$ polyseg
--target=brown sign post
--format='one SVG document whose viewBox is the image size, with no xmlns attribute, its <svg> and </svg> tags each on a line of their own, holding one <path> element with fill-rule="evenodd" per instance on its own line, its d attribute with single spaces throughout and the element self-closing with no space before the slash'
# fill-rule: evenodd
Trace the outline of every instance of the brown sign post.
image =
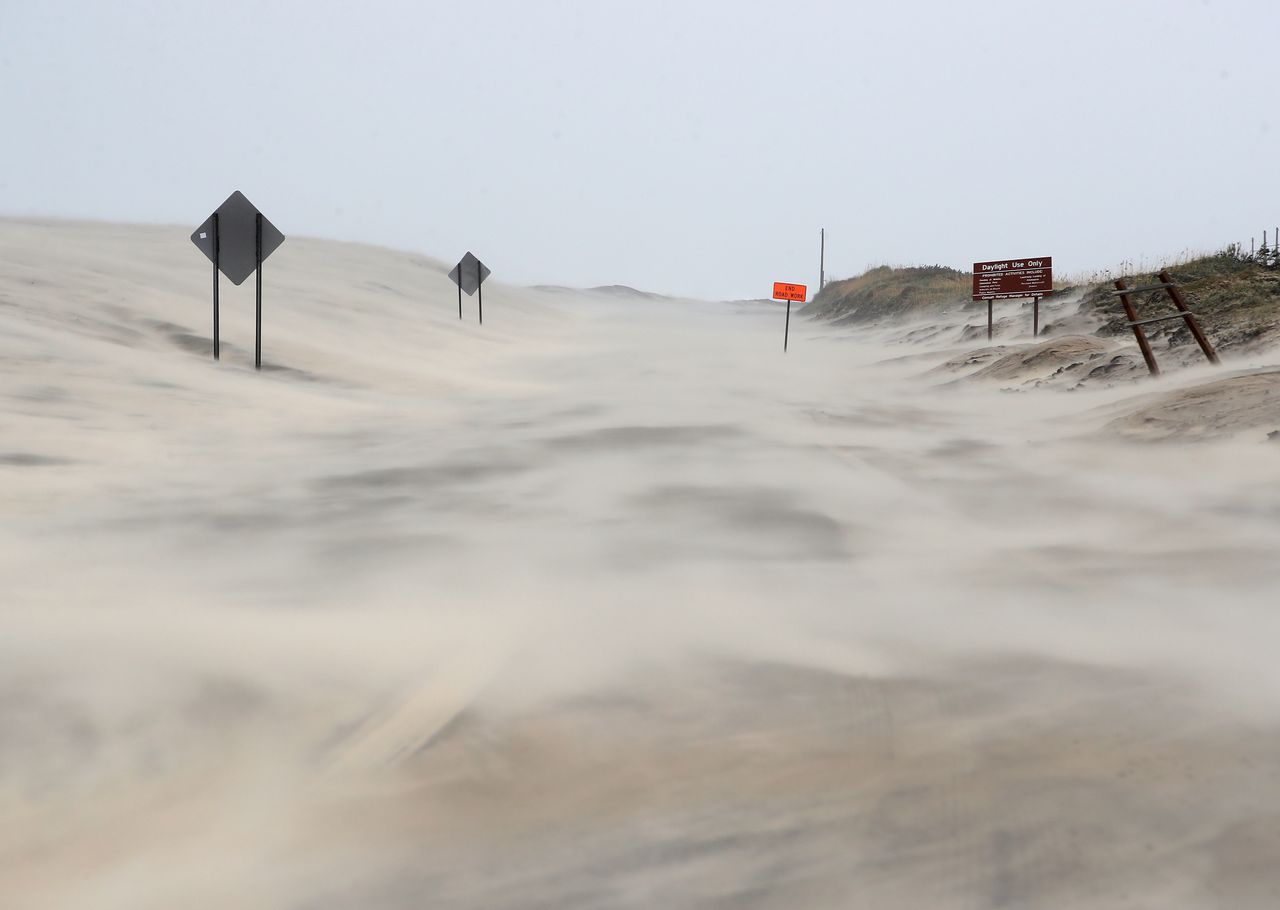
<svg viewBox="0 0 1280 910">
<path fill-rule="evenodd" d="M 1033 297 L 1033 337 L 1038 336 L 1039 302 L 1042 297 L 1052 293 L 1052 257 L 1038 257 L 1034 258 L 1012 259 L 973 263 L 972 300 L 986 300 L 988 304 L 988 340 L 993 337 L 993 300 L 999 300 Z"/>
</svg>

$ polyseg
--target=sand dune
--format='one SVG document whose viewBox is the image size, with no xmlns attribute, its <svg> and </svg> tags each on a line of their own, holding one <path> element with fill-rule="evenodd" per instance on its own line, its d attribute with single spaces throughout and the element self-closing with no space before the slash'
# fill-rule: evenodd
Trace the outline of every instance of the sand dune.
<svg viewBox="0 0 1280 910">
<path fill-rule="evenodd" d="M 1094 371 L 1105 362 L 1105 356 L 1116 349 L 1117 345 L 1092 336 L 1057 336 L 1049 340 L 1014 346 L 1001 345 L 978 349 L 950 359 L 934 369 L 934 373 L 964 373 L 966 379 L 999 383 L 1038 384 L 1058 380 L 1080 382 L 1094 375 Z"/>
<path fill-rule="evenodd" d="M 1266 430 L 1270 439 L 1280 437 L 1280 370 L 1263 370 L 1229 377 L 1162 394 L 1155 402 L 1140 407 L 1107 425 L 1111 429 L 1128 437 L 1148 439 L 1200 439 L 1227 436 L 1251 430 Z"/>
<path fill-rule="evenodd" d="M 786 356 L 779 307 L 503 285 L 500 262 L 485 289 L 485 325 L 459 318 L 443 263 L 407 253 L 291 237 L 266 267 L 264 372 L 252 370 L 252 288 L 223 286 L 224 362 L 209 358 L 209 267 L 178 228 L 7 220 L 0 234 L 0 908 L 819 907 L 1274 907 L 1280 893 L 1279 676 L 1273 654 L 1280 578 L 1274 359 L 1177 370 L 1147 382 L 1045 381 L 1127 353 L 1083 337 L 1033 339 L 1011 311 L 995 351 L 973 343 L 962 312 L 906 327 L 838 327 L 794 318 Z"/>
</svg>

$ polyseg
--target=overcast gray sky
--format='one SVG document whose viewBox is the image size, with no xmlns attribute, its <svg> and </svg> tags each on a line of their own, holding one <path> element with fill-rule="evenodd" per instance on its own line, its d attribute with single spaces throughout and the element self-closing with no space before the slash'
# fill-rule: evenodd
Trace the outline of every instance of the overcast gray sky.
<svg viewBox="0 0 1280 910">
<path fill-rule="evenodd" d="M 197 225 L 232 189 L 241 188 L 285 233 L 367 241 L 453 260 L 470 247 L 503 279 L 514 283 L 625 284 L 663 292 L 713 297 L 768 296 L 773 279 L 817 284 L 818 229 L 827 227 L 828 275 L 847 276 L 877 263 L 970 265 L 976 259 L 1052 254 L 1059 274 L 1245 239 L 1280 220 L 1280 3 L 1191 0 L 1032 3 L 748 2 L 741 0 L 354 2 L 0 0 L 0 212 Z"/>
</svg>

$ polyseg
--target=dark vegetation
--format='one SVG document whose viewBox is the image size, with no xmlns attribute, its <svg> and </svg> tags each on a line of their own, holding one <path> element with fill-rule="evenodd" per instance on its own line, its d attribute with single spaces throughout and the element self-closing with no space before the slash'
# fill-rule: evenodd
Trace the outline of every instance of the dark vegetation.
<svg viewBox="0 0 1280 910">
<path fill-rule="evenodd" d="M 1243 254 L 1234 244 L 1220 252 L 1171 267 L 1169 271 L 1210 338 L 1219 349 L 1250 348 L 1280 344 L 1280 251 L 1264 247 L 1255 254 Z M 830 282 L 805 309 L 805 313 L 842 324 L 922 318 L 956 307 L 983 306 L 971 303 L 971 273 L 940 266 L 894 268 L 882 265 L 854 278 Z M 1095 334 L 1102 336 L 1126 335 L 1131 331 L 1110 280 L 1078 288 L 1058 287 L 1057 296 L 1084 291 L 1077 313 L 1103 320 Z M 1173 320 L 1148 326 L 1146 334 L 1163 348 L 1194 343 L 1183 321 Z M 1174 313 L 1173 304 L 1162 290 L 1135 295 L 1140 318 Z M 1154 275 L 1128 276 L 1129 287 L 1149 285 L 1159 281 Z"/>
<path fill-rule="evenodd" d="M 938 265 L 931 266 L 896 268 L 880 266 L 853 278 L 829 282 L 805 309 L 808 314 L 843 323 L 861 322 L 918 316 L 969 302 L 972 284 L 969 273 Z"/>
<path fill-rule="evenodd" d="M 1188 305 L 1219 350 L 1243 346 L 1260 346 L 1280 341 L 1280 269 L 1271 260 L 1254 257 L 1238 257 L 1231 248 L 1221 253 L 1191 261 L 1170 269 L 1171 276 L 1179 286 Z M 1091 286 L 1081 301 L 1080 312 L 1095 314 L 1105 320 L 1097 331 L 1097 335 L 1128 335 L 1130 330 L 1111 283 Z M 1163 340 L 1171 347 L 1192 343 L 1191 334 L 1181 319 L 1145 327 L 1149 338 Z M 1140 319 L 1174 313 L 1173 305 L 1163 290 L 1137 295 L 1134 300 Z M 1137 276 L 1144 286 L 1159 280 L 1152 276 Z"/>
</svg>

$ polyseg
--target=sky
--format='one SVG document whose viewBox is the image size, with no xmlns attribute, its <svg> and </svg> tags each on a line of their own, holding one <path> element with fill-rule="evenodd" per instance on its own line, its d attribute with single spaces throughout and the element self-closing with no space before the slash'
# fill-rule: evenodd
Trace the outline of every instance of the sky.
<svg viewBox="0 0 1280 910">
<path fill-rule="evenodd" d="M 820 228 L 826 230 L 827 277 L 849 277 L 877 264 L 940 264 L 967 269 L 975 260 L 1052 255 L 1058 275 L 1110 268 L 1126 259 L 1153 265 L 1184 250 L 1214 250 L 1280 225 L 1280 3 L 1195 0 L 1080 2 L 754 2 L 738 0 L 360 2 L 0 0 L 0 213 L 198 225 L 232 190 L 241 189 L 285 234 L 370 242 L 453 261 L 472 249 L 500 280 L 516 284 L 627 285 L 664 293 L 719 299 L 769 296 L 773 280 L 818 285 Z"/>
</svg>

